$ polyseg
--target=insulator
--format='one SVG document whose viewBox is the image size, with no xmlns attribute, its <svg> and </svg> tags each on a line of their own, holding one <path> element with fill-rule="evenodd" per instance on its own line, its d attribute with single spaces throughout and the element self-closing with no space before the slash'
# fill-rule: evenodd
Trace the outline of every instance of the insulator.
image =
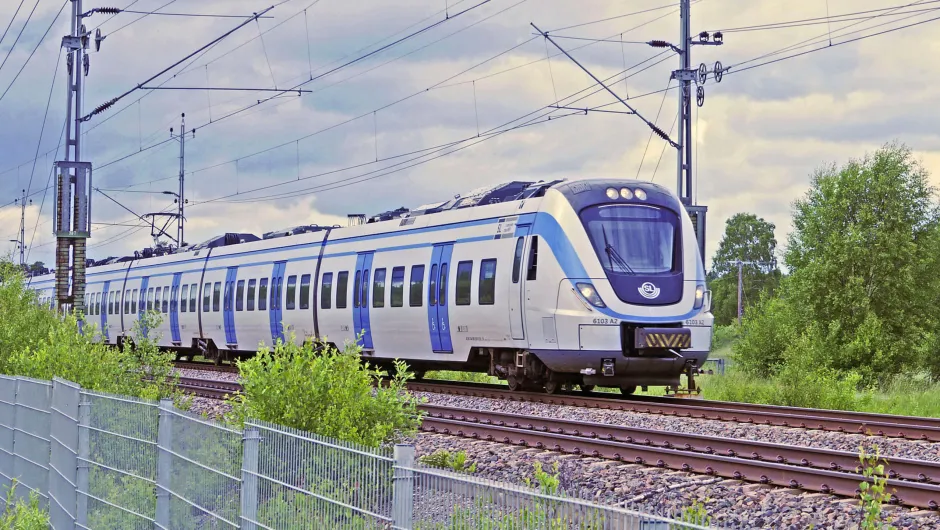
<svg viewBox="0 0 940 530">
<path fill-rule="evenodd" d="M 121 9 L 114 7 L 101 7 L 93 10 L 98 13 L 105 14 L 113 14 L 115 15 L 120 13 Z"/>
<path fill-rule="evenodd" d="M 83 63 L 84 75 L 87 77 L 89 73 L 90 65 L 89 55 L 83 55 Z"/>
<path fill-rule="evenodd" d="M 647 43 L 652 47 L 656 47 L 661 48 L 670 47 L 669 43 L 667 41 L 661 40 L 652 40 Z"/>
<path fill-rule="evenodd" d="M 113 99 L 109 101 L 100 105 L 94 109 L 90 116 L 96 115 L 106 110 L 115 104 L 117 100 Z"/>
<path fill-rule="evenodd" d="M 713 36 L 713 38 L 714 42 L 718 43 L 722 43 L 723 41 L 723 36 L 722 32 L 716 32 Z"/>
<path fill-rule="evenodd" d="M 699 37 L 700 41 L 705 42 L 707 41 L 709 37 L 709 33 L 706 31 L 702 31 L 699 35 Z"/>
<path fill-rule="evenodd" d="M 73 56 L 70 52 L 67 56 L 67 71 L 69 76 L 71 76 L 73 72 L 73 65 L 74 61 Z"/>
<path fill-rule="evenodd" d="M 671 140 L 666 132 L 661 129 L 654 124 L 650 123 L 650 127 L 655 134 L 665 140 L 671 142 Z"/>
</svg>

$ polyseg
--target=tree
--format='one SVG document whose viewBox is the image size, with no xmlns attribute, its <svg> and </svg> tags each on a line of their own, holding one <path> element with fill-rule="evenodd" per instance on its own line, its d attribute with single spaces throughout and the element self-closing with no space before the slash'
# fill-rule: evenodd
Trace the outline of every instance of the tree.
<svg viewBox="0 0 940 530">
<path fill-rule="evenodd" d="M 36 262 L 29 266 L 28 272 L 34 275 L 41 274 L 45 268 L 44 263 L 40 261 L 36 261 Z"/>
<path fill-rule="evenodd" d="M 738 261 L 748 262 L 742 269 L 743 300 L 746 305 L 759 299 L 762 292 L 771 293 L 779 281 L 780 273 L 776 265 L 775 253 L 777 242 L 774 235 L 775 225 L 749 213 L 738 213 L 727 220 L 724 235 L 714 256 L 710 273 L 710 288 L 713 294 L 713 312 L 717 325 L 729 325 L 737 318 L 737 307 Z"/>
<path fill-rule="evenodd" d="M 793 232 L 789 235 L 785 261 L 790 273 L 774 303 L 763 304 L 745 330 L 737 351 L 746 366 L 768 374 L 784 364 L 800 361 L 804 366 L 830 368 L 841 372 L 858 371 L 868 383 L 923 366 L 932 358 L 940 328 L 936 300 L 940 290 L 940 213 L 936 201 L 936 190 L 928 183 L 928 174 L 904 145 L 889 144 L 860 160 L 852 160 L 840 168 L 828 166 L 815 172 L 809 192 L 794 203 Z"/>
</svg>

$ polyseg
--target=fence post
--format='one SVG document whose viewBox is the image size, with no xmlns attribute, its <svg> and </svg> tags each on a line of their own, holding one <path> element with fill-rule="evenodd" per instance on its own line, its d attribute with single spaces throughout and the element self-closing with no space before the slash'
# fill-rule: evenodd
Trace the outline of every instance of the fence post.
<svg viewBox="0 0 940 530">
<path fill-rule="evenodd" d="M 87 527 L 89 480 L 90 440 L 91 410 L 92 404 L 84 393 L 80 391 L 78 411 L 78 452 L 76 482 L 77 495 L 76 500 L 76 523 L 82 527 Z"/>
<path fill-rule="evenodd" d="M 414 466 L 415 450 L 413 445 L 396 444 L 394 448 L 395 464 L 393 468 L 393 485 L 392 518 L 393 527 L 402 529 L 411 530 L 413 525 L 414 489 L 414 472 L 410 469 Z"/>
<path fill-rule="evenodd" d="M 157 488 L 156 524 L 159 528 L 170 529 L 170 499 L 172 464 L 172 456 L 170 452 L 172 448 L 173 429 L 172 418 L 173 401 L 169 399 L 161 399 L 159 406 L 159 417 L 157 445 L 158 449 Z"/>
<path fill-rule="evenodd" d="M 258 500 L 258 475 L 260 442 L 261 438 L 258 429 L 245 426 L 243 442 L 243 462 L 241 476 L 241 523 L 240 528 L 248 530 L 256 530 Z"/>
</svg>

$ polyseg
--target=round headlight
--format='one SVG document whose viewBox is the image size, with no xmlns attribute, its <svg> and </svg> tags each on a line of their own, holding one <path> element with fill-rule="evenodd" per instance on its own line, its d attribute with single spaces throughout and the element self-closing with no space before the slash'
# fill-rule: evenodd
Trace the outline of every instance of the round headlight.
<svg viewBox="0 0 940 530">
<path fill-rule="evenodd" d="M 607 197 L 612 200 L 613 200 L 617 199 L 619 194 L 617 190 L 613 188 L 607 188 L 606 193 Z"/>
<path fill-rule="evenodd" d="M 635 191 L 635 197 L 641 200 L 646 200 L 647 198 L 647 194 L 644 189 L 637 188 Z"/>
<path fill-rule="evenodd" d="M 579 284 L 581 294 L 586 298 L 590 299 L 596 295 L 596 292 L 593 286 L 588 284 Z"/>
<path fill-rule="evenodd" d="M 620 193 L 621 197 L 625 199 L 632 199 L 634 195 L 633 193 L 630 189 L 626 188 L 621 188 Z"/>
</svg>

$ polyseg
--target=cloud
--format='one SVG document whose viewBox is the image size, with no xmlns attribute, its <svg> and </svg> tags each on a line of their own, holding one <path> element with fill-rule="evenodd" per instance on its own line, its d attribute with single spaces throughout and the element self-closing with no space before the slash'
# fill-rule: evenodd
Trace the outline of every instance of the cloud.
<svg viewBox="0 0 940 530">
<path fill-rule="evenodd" d="M 476 65 L 532 37 L 530 22 L 552 29 L 662 6 L 655 0 L 628 3 L 495 0 L 376 55 L 306 85 L 314 93 L 284 96 L 252 107 L 270 94 L 251 92 L 158 91 L 134 94 L 85 124 L 84 155 L 94 162 L 97 187 L 150 193 L 106 192 L 138 214 L 175 208 L 171 196 L 159 192 L 177 190 L 179 145 L 173 141 L 105 167 L 108 163 L 167 139 L 185 112 L 187 129 L 199 128 L 186 149 L 187 240 L 198 241 L 226 231 L 263 232 L 303 223 L 344 224 L 346 213 L 372 213 L 444 199 L 483 185 L 504 181 L 603 176 L 649 179 L 674 187 L 677 156 L 637 118 L 619 114 L 576 115 L 490 137 L 486 135 L 592 85 L 587 75 L 565 57 L 543 58 L 558 52 L 538 38 L 481 65 Z M 940 53 L 940 37 L 932 23 L 849 44 L 828 47 L 829 29 L 834 43 L 860 35 L 853 32 L 901 19 L 886 14 L 851 27 L 856 21 L 749 32 L 726 31 L 723 47 L 695 47 L 693 63 L 721 61 L 732 68 L 721 84 L 707 81 L 705 106 L 696 110 L 696 197 L 709 207 L 708 249 L 715 250 L 727 217 L 748 210 L 776 224 L 781 245 L 790 227 L 790 203 L 805 192 L 814 168 L 860 156 L 895 138 L 908 144 L 940 183 L 939 96 L 931 89 L 940 79 L 940 71 L 926 58 Z M 412 0 L 389 2 L 320 2 L 303 12 L 308 0 L 292 0 L 270 13 L 276 18 L 248 25 L 191 63 L 187 72 L 167 81 L 168 86 L 291 87 L 346 61 L 370 43 L 380 46 L 443 18 L 441 3 Z M 101 26 L 107 37 L 100 53 L 93 53 L 85 98 L 86 111 L 131 87 L 233 27 L 236 20 L 150 16 L 115 33 L 120 26 L 140 15 L 121 15 Z M 65 31 L 62 18 L 0 106 L 0 172 L 0 203 L 12 202 L 28 182 L 37 143 L 60 37 Z M 693 8 L 693 32 L 825 16 L 825 5 L 757 2 L 699 2 Z M 679 60 L 674 56 L 613 88 L 648 118 L 667 131 L 676 116 L 675 90 L 636 97 L 663 89 Z M 675 40 L 679 15 L 664 9 L 566 30 L 563 35 L 598 38 L 623 35 L 623 41 Z M 661 52 L 644 45 L 558 40 L 602 79 Z M 90 256 L 125 255 L 149 243 L 149 230 L 96 224 Z M 0 75 L 0 90 L 10 81 L 58 7 L 43 4 Z M 62 64 L 40 152 L 55 148 L 65 113 Z M 175 10 L 246 15 L 265 6 L 251 0 L 209 0 Z M 824 50 L 746 71 L 742 68 L 782 55 L 741 63 L 814 37 Z M 33 257 L 51 263 L 51 194 L 41 215 Z M 127 225 L 134 216 L 102 196 L 94 196 L 95 222 Z M 832 14 L 887 7 L 886 0 L 829 0 Z M 587 91 L 563 102 L 576 108 L 613 102 L 609 93 Z M 39 203 L 52 160 L 40 158 L 30 188 Z M 19 225 L 19 209 L 0 207 L 0 232 L 14 232 Z M 450 16 L 475 4 L 474 0 L 448 2 Z M 134 7 L 143 11 L 160 7 L 160 0 L 140 0 Z M 35 206 L 27 212 L 27 227 L 32 227 L 40 213 Z M 106 19 L 97 15 L 87 20 L 91 29 Z M 930 14 L 892 23 L 896 25 L 927 19 Z M 441 151 L 419 151 L 463 140 Z M 284 22 L 259 40 L 257 33 Z M 442 87 L 427 89 L 459 73 Z"/>
</svg>

